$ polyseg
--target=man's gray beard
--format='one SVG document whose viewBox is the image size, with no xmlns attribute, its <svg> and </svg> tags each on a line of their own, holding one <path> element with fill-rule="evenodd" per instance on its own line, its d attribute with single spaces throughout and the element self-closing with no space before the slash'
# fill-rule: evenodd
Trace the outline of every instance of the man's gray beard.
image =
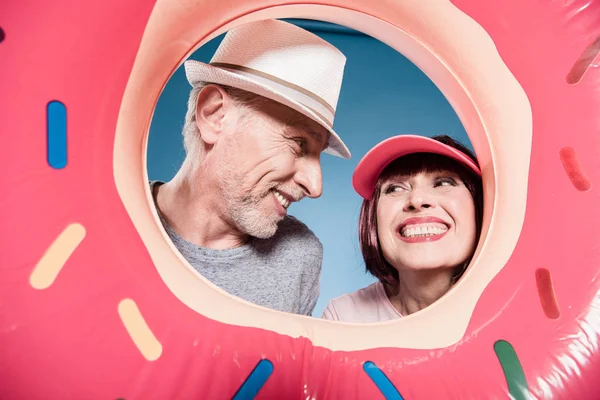
<svg viewBox="0 0 600 400">
<path fill-rule="evenodd" d="M 267 196 L 271 195 L 271 189 L 264 190 L 259 193 L 245 192 L 247 193 L 239 193 L 239 186 L 243 179 L 243 175 L 233 171 L 225 165 L 221 165 L 219 173 L 221 190 L 226 204 L 226 208 L 231 219 L 241 232 L 257 238 L 264 239 L 272 237 L 276 232 L 279 221 L 282 219 L 278 214 L 274 213 L 266 215 L 261 211 L 260 206 L 261 201 Z"/>
<path fill-rule="evenodd" d="M 251 236 L 261 239 L 266 239 L 272 237 L 276 232 L 278 226 L 278 222 L 282 219 L 277 215 L 277 219 L 267 217 L 261 214 L 254 204 L 248 203 L 242 204 L 234 207 L 232 206 L 230 210 L 231 216 L 234 221 L 239 227 L 241 231 Z"/>
</svg>

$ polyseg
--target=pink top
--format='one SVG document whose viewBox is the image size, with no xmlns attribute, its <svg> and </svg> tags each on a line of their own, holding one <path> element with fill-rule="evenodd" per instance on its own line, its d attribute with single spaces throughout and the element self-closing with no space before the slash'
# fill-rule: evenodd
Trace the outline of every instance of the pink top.
<svg viewBox="0 0 600 400">
<path fill-rule="evenodd" d="M 385 290 L 381 282 L 377 282 L 367 287 L 358 290 L 352 293 L 345 294 L 330 301 L 323 313 L 322 318 L 329 320 L 334 320 L 343 322 L 360 323 L 381 322 L 396 319 L 403 316 L 393 307 L 386 294 Z"/>
</svg>

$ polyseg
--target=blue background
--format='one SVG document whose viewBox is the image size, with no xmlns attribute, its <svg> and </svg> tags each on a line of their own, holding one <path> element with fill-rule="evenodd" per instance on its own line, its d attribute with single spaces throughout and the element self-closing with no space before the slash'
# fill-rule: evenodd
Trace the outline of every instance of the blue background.
<svg viewBox="0 0 600 400">
<path fill-rule="evenodd" d="M 341 50 L 348 57 L 334 125 L 334 129 L 342 138 L 352 153 L 352 159 L 346 160 L 326 154 L 322 155 L 323 181 L 323 195 L 317 199 L 306 199 L 291 206 L 288 212 L 305 223 L 320 238 L 324 248 L 323 272 L 321 282 L 321 294 L 313 315 L 319 317 L 330 299 L 366 286 L 375 281 L 365 270 L 358 243 L 357 229 L 361 200 L 351 187 L 351 177 L 355 167 L 365 153 L 378 142 L 397 134 L 417 134 L 428 136 L 447 134 L 472 148 L 462 124 L 443 95 L 425 74 L 407 59 L 388 46 L 366 35 L 346 28 L 317 21 L 289 20 L 315 33 Z M 186 80 L 182 66 L 171 77 L 158 101 L 149 134 L 148 155 L 148 173 L 151 180 L 169 181 L 176 173 L 185 156 L 181 135 L 190 87 Z M 190 58 L 205 62 L 209 62 L 223 36 L 219 36 L 197 50 Z"/>
</svg>

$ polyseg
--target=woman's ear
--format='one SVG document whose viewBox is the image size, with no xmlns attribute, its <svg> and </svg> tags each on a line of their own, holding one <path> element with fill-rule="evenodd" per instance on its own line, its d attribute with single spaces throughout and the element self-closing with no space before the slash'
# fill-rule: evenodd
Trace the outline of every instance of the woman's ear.
<svg viewBox="0 0 600 400">
<path fill-rule="evenodd" d="M 232 99 L 223 88 L 213 84 L 209 84 L 202 89 L 198 95 L 196 111 L 196 122 L 203 142 L 209 145 L 214 145 L 222 135 L 225 125 L 225 120 L 229 109 L 232 105 Z"/>
</svg>

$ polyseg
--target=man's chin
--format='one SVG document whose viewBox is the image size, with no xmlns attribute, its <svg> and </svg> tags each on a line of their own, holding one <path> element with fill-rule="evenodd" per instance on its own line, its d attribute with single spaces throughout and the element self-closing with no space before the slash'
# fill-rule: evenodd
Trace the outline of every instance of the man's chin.
<svg viewBox="0 0 600 400">
<path fill-rule="evenodd" d="M 268 219 L 264 218 L 259 221 L 242 225 L 242 231 L 251 236 L 260 239 L 268 239 L 274 236 L 279 226 L 279 223 L 284 219 L 279 217 L 275 219 Z"/>
<path fill-rule="evenodd" d="M 277 226 L 276 226 L 272 229 L 264 229 L 264 228 L 253 230 L 246 232 L 251 236 L 260 239 L 268 239 L 274 236 L 277 230 Z"/>
</svg>

